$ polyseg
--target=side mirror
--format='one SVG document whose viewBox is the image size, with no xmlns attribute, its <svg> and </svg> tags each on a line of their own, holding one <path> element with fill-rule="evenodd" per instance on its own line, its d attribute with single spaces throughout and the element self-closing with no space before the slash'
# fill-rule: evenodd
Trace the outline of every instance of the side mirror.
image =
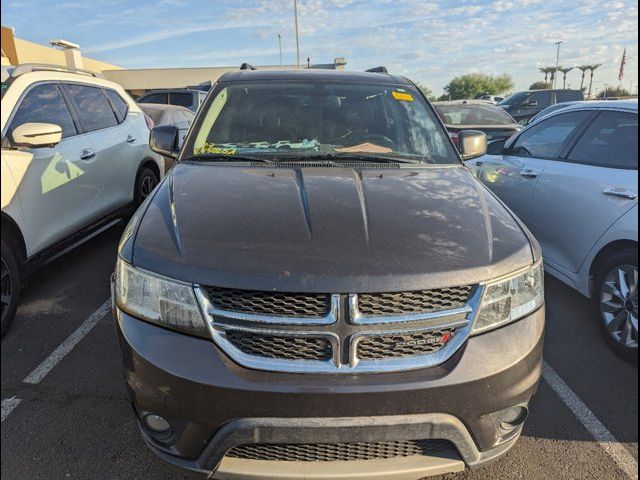
<svg viewBox="0 0 640 480">
<path fill-rule="evenodd" d="M 532 107 L 536 107 L 538 106 L 538 102 L 535 100 L 529 100 L 528 102 L 527 100 L 526 106 Z"/>
<path fill-rule="evenodd" d="M 178 140 L 179 130 L 174 125 L 164 125 L 160 126 L 156 126 L 151 130 L 149 140 L 149 146 L 151 150 L 159 154 L 173 159 L 177 158 L 180 150 L 178 144 Z"/>
<path fill-rule="evenodd" d="M 11 136 L 12 144 L 16 146 L 20 146 L 33 148 L 52 147 L 58 144 L 62 138 L 62 130 L 59 125 L 48 123 L 44 123 L 29 122 L 20 125 L 13 129 Z"/>
<path fill-rule="evenodd" d="M 506 140 L 502 139 L 498 140 L 496 140 L 489 143 L 487 149 L 487 154 L 492 155 L 500 155 L 504 153 L 505 145 Z"/>
<path fill-rule="evenodd" d="M 487 153 L 487 142 L 485 133 L 475 130 L 464 130 L 460 132 L 458 137 L 459 149 L 463 160 L 468 160 L 482 156 Z"/>
</svg>

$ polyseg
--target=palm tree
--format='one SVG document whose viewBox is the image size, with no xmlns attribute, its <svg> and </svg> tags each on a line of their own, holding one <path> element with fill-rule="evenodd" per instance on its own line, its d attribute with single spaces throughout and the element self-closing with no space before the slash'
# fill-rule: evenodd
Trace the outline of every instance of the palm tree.
<svg viewBox="0 0 640 480">
<path fill-rule="evenodd" d="M 558 67 L 558 70 L 563 73 L 563 89 L 567 88 L 566 87 L 566 79 L 567 73 L 568 73 L 576 67 L 560 67 L 562 66 Z"/>
<path fill-rule="evenodd" d="M 545 75 L 544 80 L 545 83 L 547 83 L 548 77 L 551 73 L 551 81 L 553 81 L 553 76 L 555 71 L 555 67 L 543 67 L 539 68 L 539 71 Z"/>
<path fill-rule="evenodd" d="M 581 78 L 580 90 L 583 90 L 584 85 L 584 81 L 586 72 L 587 71 L 590 69 L 590 65 L 580 65 L 575 68 L 579 69 L 582 73 Z"/>
<path fill-rule="evenodd" d="M 590 76 L 590 80 L 588 92 L 588 98 L 592 97 L 591 96 L 591 92 L 592 86 L 593 81 L 594 71 L 602 65 L 601 63 L 597 63 L 599 64 L 595 64 L 589 65 Z"/>
</svg>

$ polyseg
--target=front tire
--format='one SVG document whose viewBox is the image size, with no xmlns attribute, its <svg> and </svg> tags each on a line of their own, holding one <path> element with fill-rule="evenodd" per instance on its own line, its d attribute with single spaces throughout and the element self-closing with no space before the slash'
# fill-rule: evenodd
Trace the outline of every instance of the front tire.
<svg viewBox="0 0 640 480">
<path fill-rule="evenodd" d="M 155 171 L 148 167 L 143 167 L 138 174 L 136 181 L 134 198 L 136 208 L 148 197 L 159 182 L 158 176 Z"/>
<path fill-rule="evenodd" d="M 596 293 L 595 297 L 599 310 L 603 332 L 609 343 L 616 352 L 623 357 L 637 362 L 638 358 L 638 251 L 633 249 L 625 249 L 611 256 L 602 266 L 596 278 Z"/>
<path fill-rule="evenodd" d="M 0 272 L 1 280 L 0 295 L 1 305 L 0 336 L 4 336 L 13 320 L 19 299 L 21 282 L 20 273 L 17 261 L 13 252 L 3 239 L 1 245 L 1 251 Z"/>
</svg>

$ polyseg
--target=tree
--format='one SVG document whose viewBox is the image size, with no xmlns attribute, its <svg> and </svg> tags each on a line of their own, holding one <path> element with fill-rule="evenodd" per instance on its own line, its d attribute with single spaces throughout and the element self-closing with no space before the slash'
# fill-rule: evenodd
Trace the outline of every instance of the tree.
<svg viewBox="0 0 640 480">
<path fill-rule="evenodd" d="M 533 90 L 550 89 L 552 88 L 552 84 L 548 82 L 538 81 L 536 82 L 535 82 L 529 86 L 529 90 Z"/>
<path fill-rule="evenodd" d="M 622 97 L 626 97 L 631 95 L 630 92 L 623 88 L 619 87 L 607 87 L 606 89 L 598 93 L 597 98 L 601 98 Z"/>
<path fill-rule="evenodd" d="M 436 98 L 433 94 L 432 90 L 430 88 L 423 84 L 418 82 L 415 82 L 416 87 L 420 90 L 429 101 L 434 101 L 437 99 Z"/>
<path fill-rule="evenodd" d="M 585 76 L 586 72 L 590 69 L 590 65 L 580 65 L 575 68 L 579 69 L 582 73 L 581 78 L 580 90 L 584 91 L 584 84 Z"/>
<path fill-rule="evenodd" d="M 558 71 L 562 72 L 563 74 L 563 89 L 567 88 L 566 87 L 566 77 L 569 72 L 575 68 L 573 67 L 558 67 Z"/>
<path fill-rule="evenodd" d="M 599 64 L 595 64 L 589 65 L 590 77 L 590 79 L 588 93 L 587 99 L 591 97 L 592 84 L 593 82 L 594 71 L 602 65 L 603 64 L 597 63 Z"/>
<path fill-rule="evenodd" d="M 460 99 L 473 98 L 479 94 L 483 94 L 496 95 L 513 89 L 514 84 L 510 76 L 504 74 L 496 76 L 477 73 L 473 73 L 453 78 L 444 88 L 446 93 L 445 97 L 455 100 Z"/>
<path fill-rule="evenodd" d="M 547 83 L 549 75 L 551 75 L 551 82 L 553 82 L 553 78 L 555 73 L 555 67 L 542 67 L 538 69 L 543 73 L 545 74 L 544 82 Z"/>
</svg>

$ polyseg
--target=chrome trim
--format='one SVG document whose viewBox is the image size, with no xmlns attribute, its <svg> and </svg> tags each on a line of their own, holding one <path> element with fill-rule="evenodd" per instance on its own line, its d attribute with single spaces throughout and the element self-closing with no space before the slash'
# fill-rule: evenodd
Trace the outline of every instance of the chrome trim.
<svg viewBox="0 0 640 480">
<path fill-rule="evenodd" d="M 471 308 L 468 303 L 466 306 L 448 310 L 443 310 L 429 313 L 401 315 L 397 316 L 368 316 L 361 314 L 358 308 L 358 295 L 354 294 L 348 294 L 349 322 L 356 325 L 381 324 L 397 323 L 423 321 L 434 319 L 438 319 L 455 315 L 467 314 L 471 312 Z"/>
<path fill-rule="evenodd" d="M 375 318 L 361 316 L 357 310 L 357 295 L 347 296 L 350 313 L 357 313 L 356 317 L 347 320 L 340 312 L 341 297 L 337 294 L 331 295 L 331 310 L 327 316 L 316 318 L 293 318 L 265 316 L 218 310 L 211 304 L 204 289 L 195 284 L 194 290 L 213 340 L 229 357 L 242 366 L 254 369 L 290 373 L 380 373 L 429 367 L 442 363 L 451 357 L 469 337 L 484 291 L 484 285 L 475 286 L 465 307 L 434 313 Z M 333 355 L 328 361 L 279 359 L 247 354 L 241 351 L 226 338 L 226 330 L 236 330 L 266 335 L 323 338 L 330 342 Z M 376 360 L 361 360 L 357 358 L 357 345 L 360 340 L 369 336 L 381 336 L 419 332 L 425 332 L 444 328 L 457 328 L 455 335 L 448 343 L 435 353 L 407 357 Z M 344 344 L 348 344 L 348 357 L 343 364 L 342 353 Z M 353 330 L 355 326 L 362 326 L 363 331 Z M 314 330 L 301 330 L 305 326 L 311 326 Z"/>
</svg>

